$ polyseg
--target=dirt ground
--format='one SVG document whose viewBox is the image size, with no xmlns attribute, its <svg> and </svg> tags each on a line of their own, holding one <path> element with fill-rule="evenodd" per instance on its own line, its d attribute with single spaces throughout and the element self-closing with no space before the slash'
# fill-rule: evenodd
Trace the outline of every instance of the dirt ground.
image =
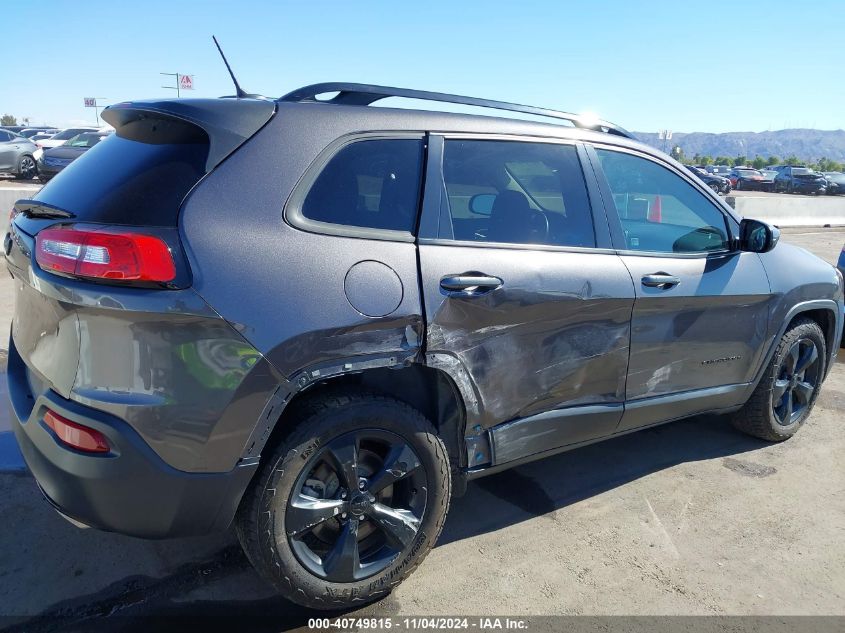
<svg viewBox="0 0 845 633">
<path fill-rule="evenodd" d="M 806 427 L 789 442 L 773 445 L 740 435 L 721 416 L 698 417 L 597 444 L 470 483 L 466 496 L 453 501 L 442 539 L 418 570 L 388 598 L 354 615 L 565 615 L 845 615 L 845 363 L 842 358 L 835 365 Z M 87 630 L 93 616 L 150 615 L 265 615 L 261 628 L 242 621 L 231 630 L 274 630 L 305 623 L 310 614 L 278 598 L 250 568 L 231 533 L 206 538 L 151 542 L 75 528 L 63 520 L 43 501 L 33 480 L 26 473 L 0 473 L 0 615 L 0 627 L 18 622 L 23 631 L 56 627 L 56 620 L 32 617 L 64 615 L 63 625 Z M 784 237 L 834 262 L 845 240 L 845 230 L 785 231 Z M 1 284 L 0 296 L 10 297 L 8 284 Z"/>
</svg>

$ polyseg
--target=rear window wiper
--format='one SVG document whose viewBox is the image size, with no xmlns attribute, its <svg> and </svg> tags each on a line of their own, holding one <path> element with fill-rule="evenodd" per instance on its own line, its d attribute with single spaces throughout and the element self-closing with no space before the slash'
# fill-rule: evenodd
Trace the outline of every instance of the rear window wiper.
<svg viewBox="0 0 845 633">
<path fill-rule="evenodd" d="M 23 199 L 17 201 L 14 206 L 17 211 L 24 214 L 27 217 L 48 218 L 75 218 L 74 214 L 67 211 L 46 203 L 29 199 Z"/>
</svg>

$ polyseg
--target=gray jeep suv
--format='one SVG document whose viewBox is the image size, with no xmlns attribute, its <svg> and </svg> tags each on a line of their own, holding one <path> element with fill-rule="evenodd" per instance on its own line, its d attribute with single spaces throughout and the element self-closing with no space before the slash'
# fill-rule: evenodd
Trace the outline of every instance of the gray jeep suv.
<svg viewBox="0 0 845 633">
<path fill-rule="evenodd" d="M 102 115 L 117 131 L 73 163 L 31 199 L 18 201 L 5 242 L 6 263 L 15 280 L 17 304 L 10 343 L 8 380 L 15 430 L 24 457 L 48 501 L 73 522 L 135 536 L 155 538 L 208 533 L 234 524 L 246 553 L 259 572 L 287 598 L 315 608 L 336 608 L 380 598 L 418 566 L 440 534 L 452 495 L 462 493 L 468 480 L 592 442 L 704 412 L 730 413 L 738 429 L 769 441 L 786 440 L 806 422 L 842 335 L 843 279 L 834 267 L 797 248 L 779 243 L 777 228 L 743 219 L 680 165 L 611 124 L 539 108 L 433 93 L 357 84 L 323 84 L 300 89 L 279 99 L 241 98 L 132 102 L 109 107 Z M 372 106 L 391 96 L 486 107 L 553 118 L 559 124 Z"/>
</svg>

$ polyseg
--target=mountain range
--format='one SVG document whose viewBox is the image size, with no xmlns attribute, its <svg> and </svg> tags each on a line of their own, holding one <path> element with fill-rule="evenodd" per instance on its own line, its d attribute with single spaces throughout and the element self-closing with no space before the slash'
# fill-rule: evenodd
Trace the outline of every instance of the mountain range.
<svg viewBox="0 0 845 633">
<path fill-rule="evenodd" d="M 751 160 L 757 155 L 767 158 L 772 155 L 783 159 L 794 155 L 802 160 L 817 160 L 824 157 L 839 162 L 845 161 L 845 130 L 787 129 L 767 132 L 688 133 L 674 132 L 671 139 L 667 141 L 660 140 L 657 133 L 633 132 L 636 137 L 647 144 L 667 152 L 679 145 L 685 156 L 690 158 L 696 154 L 702 155 L 734 157 L 745 156 Z"/>
</svg>

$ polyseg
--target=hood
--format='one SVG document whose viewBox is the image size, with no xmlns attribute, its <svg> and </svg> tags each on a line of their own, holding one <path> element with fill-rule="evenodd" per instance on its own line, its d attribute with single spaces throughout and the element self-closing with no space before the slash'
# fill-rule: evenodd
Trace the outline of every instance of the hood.
<svg viewBox="0 0 845 633">
<path fill-rule="evenodd" d="M 46 149 L 43 155 L 45 159 L 50 158 L 71 159 L 76 158 L 81 155 L 90 148 L 86 147 L 79 147 L 59 146 L 50 149 Z"/>
</svg>

